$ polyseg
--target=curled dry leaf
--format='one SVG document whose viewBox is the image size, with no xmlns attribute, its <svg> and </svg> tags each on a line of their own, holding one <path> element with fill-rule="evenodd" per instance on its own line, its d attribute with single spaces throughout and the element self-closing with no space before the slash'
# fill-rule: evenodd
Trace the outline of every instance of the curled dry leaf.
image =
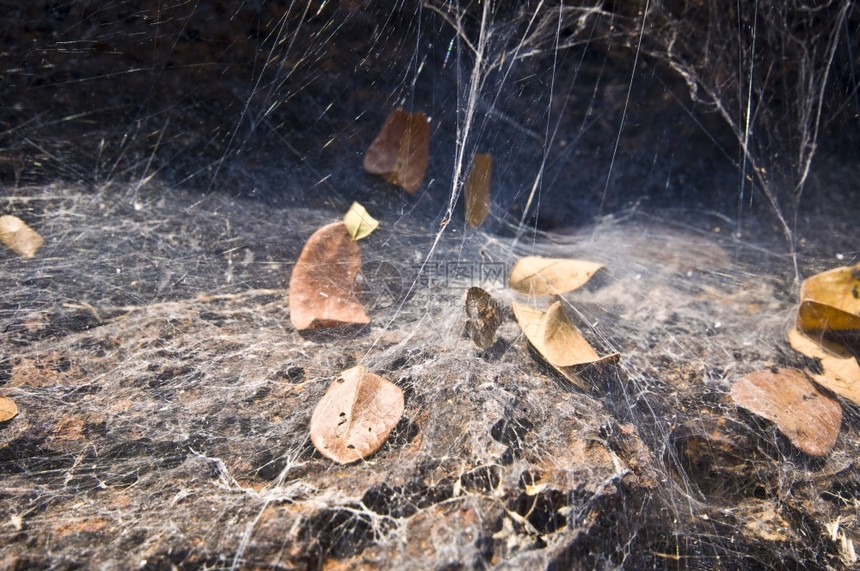
<svg viewBox="0 0 860 571">
<path fill-rule="evenodd" d="M 470 287 L 467 293 L 465 301 L 465 310 L 469 318 L 466 323 L 466 330 L 475 344 L 482 349 L 487 349 L 495 343 L 495 333 L 502 321 L 501 311 L 496 301 L 484 289 L 477 287 Z"/>
<path fill-rule="evenodd" d="M 472 167 L 464 184 L 464 192 L 466 203 L 466 217 L 467 225 L 471 228 L 475 228 L 481 225 L 489 214 L 490 206 L 490 185 L 492 169 L 492 160 L 490 154 L 475 154 Z"/>
<path fill-rule="evenodd" d="M 860 332 L 860 264 L 853 267 L 841 267 L 811 276 L 802 283 L 800 294 L 800 307 L 798 313 L 797 327 L 803 331 Z"/>
<path fill-rule="evenodd" d="M 4 422 L 9 420 L 13 418 L 17 415 L 18 409 L 15 403 L 9 398 L 4 396 L 0 396 L 0 422 Z"/>
<path fill-rule="evenodd" d="M 421 185 L 428 166 L 430 128 L 425 113 L 408 114 L 401 109 L 395 109 L 389 115 L 380 131 L 368 149 L 363 162 L 364 169 L 369 173 L 382 175 L 388 182 L 399 186 L 410 193 L 416 192 Z"/>
<path fill-rule="evenodd" d="M 344 223 L 353 241 L 357 241 L 369 235 L 378 228 L 379 222 L 368 214 L 365 208 L 357 202 L 353 202 L 351 206 L 344 217 Z"/>
<path fill-rule="evenodd" d="M 586 261 L 567 259 L 547 258 L 536 256 L 530 256 L 519 259 L 512 269 L 509 279 L 509 284 L 511 288 L 521 293 L 532 295 L 563 294 L 574 290 L 582 286 L 593 276 L 595 272 L 604 267 L 602 264 Z"/>
<path fill-rule="evenodd" d="M 563 311 L 561 304 L 557 300 L 546 312 L 526 305 L 514 302 L 513 309 L 518 323 L 529 341 L 545 360 L 564 376 L 582 388 L 584 388 L 576 370 L 582 366 L 617 362 L 620 356 L 617 352 L 601 358 L 585 339 Z"/>
<path fill-rule="evenodd" d="M 822 373 L 810 372 L 811 377 L 820 385 L 860 406 L 860 366 L 853 354 L 837 343 L 820 339 L 811 338 L 794 328 L 788 335 L 789 342 L 794 349 L 806 356 L 820 360 Z"/>
<path fill-rule="evenodd" d="M 834 446 L 840 429 L 842 413 L 839 403 L 825 395 L 810 382 L 802 372 L 794 369 L 761 370 L 738 379 L 732 386 L 731 395 L 735 403 L 757 415 L 775 423 L 777 427 L 798 449 L 807 454 L 819 457 L 825 456 Z"/>
<path fill-rule="evenodd" d="M 342 373 L 331 385 L 314 410 L 310 424 L 310 436 L 314 445 L 321 454 L 337 462 L 344 464 L 368 457 L 379 449 L 401 418 L 404 406 L 403 392 L 399 387 L 359 365 Z"/>
<path fill-rule="evenodd" d="M 289 288 L 290 319 L 298 331 L 348 325 L 361 325 L 369 323 L 370 319 L 357 297 L 356 277 L 361 267 L 361 256 L 358 246 L 352 239 L 343 222 L 337 222 L 319 229 L 309 238 L 293 270 Z"/>
<path fill-rule="evenodd" d="M 0 216 L 0 241 L 20 256 L 28 258 L 33 258 L 43 244 L 43 239 L 39 234 L 18 217 L 10 215 Z"/>
</svg>

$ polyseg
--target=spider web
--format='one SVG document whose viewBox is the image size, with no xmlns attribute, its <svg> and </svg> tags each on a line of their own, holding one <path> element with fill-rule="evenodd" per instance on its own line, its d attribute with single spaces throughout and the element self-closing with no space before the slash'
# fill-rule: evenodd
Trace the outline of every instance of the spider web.
<svg viewBox="0 0 860 571">
<path fill-rule="evenodd" d="M 646 1 L 625 3 L 303 2 L 8 3 L 4 4 L 0 120 L 0 205 L 38 230 L 47 243 L 32 261 L 1 254 L 0 393 L 18 403 L 19 417 L 0 426 L 0 555 L 15 568 L 84 566 L 162 568 L 748 568 L 848 566 L 856 564 L 859 414 L 844 401 L 841 436 L 828 458 L 813 460 L 796 451 L 774 427 L 735 408 L 727 392 L 733 380 L 767 367 L 815 367 L 790 349 L 784 334 L 794 319 L 797 279 L 834 266 L 857 263 L 858 172 L 857 11 L 851 3 Z M 286 284 L 304 243 L 317 228 L 340 218 L 356 200 L 382 224 L 361 246 L 363 300 L 373 321 L 365 330 L 302 336 L 290 327 Z M 618 368 L 587 371 L 582 391 L 541 362 L 513 320 L 507 274 L 524 254 L 586 259 L 606 266 L 586 287 L 561 297 L 566 312 L 600 353 L 621 352 Z M 405 390 L 405 415 L 378 453 L 360 463 L 338 466 L 315 451 L 307 433 L 313 408 L 339 373 L 359 363 Z M 361 170 L 362 156 L 390 110 L 427 112 L 431 126 L 430 168 L 422 188 L 412 196 Z M 466 228 L 460 194 L 474 153 L 490 153 L 494 161 L 491 216 L 477 231 Z M 464 294 L 477 284 L 505 308 L 494 346 L 480 351 L 464 332 Z"/>
</svg>

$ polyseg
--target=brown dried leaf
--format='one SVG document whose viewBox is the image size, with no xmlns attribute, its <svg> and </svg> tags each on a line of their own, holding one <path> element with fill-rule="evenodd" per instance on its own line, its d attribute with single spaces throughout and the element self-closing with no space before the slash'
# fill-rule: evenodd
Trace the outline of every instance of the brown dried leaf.
<svg viewBox="0 0 860 571">
<path fill-rule="evenodd" d="M 491 154 L 475 154 L 472 167 L 464 184 L 464 192 L 466 203 L 466 220 L 469 228 L 475 228 L 481 225 L 489 213 L 490 207 L 490 185 L 492 169 Z"/>
<path fill-rule="evenodd" d="M 430 129 L 426 115 L 420 112 L 411 114 L 405 112 L 401 109 L 394 109 L 389 115 L 377 136 L 367 150 L 363 163 L 364 169 L 369 173 L 382 175 L 387 181 L 401 187 L 410 193 L 416 192 L 421 185 L 428 166 Z"/>
<path fill-rule="evenodd" d="M 502 321 L 501 311 L 496 301 L 484 290 L 478 287 L 470 287 L 466 294 L 465 309 L 469 318 L 466 323 L 466 329 L 474 343 L 481 349 L 487 349 L 495 343 L 495 333 Z"/>
<path fill-rule="evenodd" d="M 819 457 L 825 456 L 834 446 L 840 429 L 842 413 L 839 403 L 820 392 L 806 377 L 802 372 L 794 369 L 781 369 L 776 372 L 769 370 L 755 372 L 739 379 L 732 385 L 731 396 L 735 403 L 757 415 L 775 423 L 778 429 L 800 450 L 807 454 Z"/>
<path fill-rule="evenodd" d="M 33 258 L 43 244 L 43 240 L 41 236 L 18 217 L 10 215 L 0 216 L 0 241 L 20 256 L 28 258 Z"/>
<path fill-rule="evenodd" d="M 585 339 L 563 311 L 561 303 L 557 301 L 546 312 L 514 301 L 513 308 L 517 321 L 529 341 L 545 360 L 564 376 L 582 388 L 582 383 L 577 374 L 577 368 L 582 366 L 617 362 L 620 357 L 618 353 L 600 357 Z"/>
<path fill-rule="evenodd" d="M 4 396 L 0 396 L 0 422 L 4 422 L 9 420 L 13 418 L 17 415 L 18 409 L 15 403 L 9 398 Z"/>
<path fill-rule="evenodd" d="M 585 261 L 568 259 L 546 258 L 538 256 L 530 256 L 519 259 L 512 269 L 509 279 L 509 284 L 511 288 L 521 293 L 532 295 L 563 294 L 574 290 L 582 286 L 593 276 L 595 272 L 604 267 L 602 264 Z"/>
<path fill-rule="evenodd" d="M 804 331 L 817 330 L 823 331 L 846 330 L 860 330 L 860 263 L 853 267 L 842 267 L 817 274 L 806 279 L 801 285 L 800 296 L 801 305 L 798 315 L 798 327 Z"/>
<path fill-rule="evenodd" d="M 289 289 L 290 317 L 294 327 L 299 331 L 347 325 L 362 325 L 371 322 L 363 306 L 358 300 L 355 279 L 361 267 L 360 251 L 343 222 L 337 222 L 319 229 L 309 238 L 292 272 Z"/>
<path fill-rule="evenodd" d="M 339 463 L 346 464 L 369 456 L 379 449 L 401 418 L 404 406 L 403 392 L 399 387 L 359 365 L 346 371 L 331 385 L 314 410 L 310 424 L 310 436 L 314 445 L 321 454 Z"/>
<path fill-rule="evenodd" d="M 820 339 L 812 339 L 796 329 L 792 329 L 788 334 L 790 345 L 796 350 L 805 355 L 819 360 L 822 368 L 822 374 L 809 373 L 818 384 L 855 403 L 860 406 L 860 367 L 855 357 L 840 344 Z"/>
</svg>

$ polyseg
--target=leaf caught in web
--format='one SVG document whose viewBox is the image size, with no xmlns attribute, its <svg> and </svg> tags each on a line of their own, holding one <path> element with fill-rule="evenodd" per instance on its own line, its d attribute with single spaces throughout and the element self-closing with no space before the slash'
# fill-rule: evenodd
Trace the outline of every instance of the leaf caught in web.
<svg viewBox="0 0 860 571">
<path fill-rule="evenodd" d="M 403 391 L 396 385 L 359 365 L 344 372 L 333 383 L 314 409 L 310 424 L 310 436 L 314 445 L 321 454 L 339 463 L 344 464 L 368 457 L 379 449 L 401 418 L 404 407 Z"/>
<path fill-rule="evenodd" d="M 20 256 L 27 258 L 33 258 L 43 244 L 43 239 L 39 234 L 18 217 L 10 215 L 0 216 L 0 241 Z"/>
<path fill-rule="evenodd" d="M 823 457 L 834 447 L 840 429 L 842 413 L 839 403 L 824 394 L 810 382 L 802 372 L 794 369 L 780 369 L 776 371 L 766 370 L 755 372 L 738 379 L 732 386 L 731 397 L 736 404 L 767 420 L 774 422 L 779 430 L 801 451 L 812 456 Z"/>
<path fill-rule="evenodd" d="M 343 222 L 337 222 L 319 229 L 309 238 L 293 270 L 289 287 L 289 297 L 290 317 L 294 327 L 300 331 L 348 325 L 364 325 L 371 321 L 358 298 L 355 279 L 361 268 L 361 254 Z"/>
<path fill-rule="evenodd" d="M 430 128 L 426 115 L 420 112 L 409 114 L 400 109 L 394 109 L 389 115 L 380 131 L 368 149 L 363 162 L 364 169 L 369 173 L 382 175 L 387 181 L 401 187 L 409 193 L 415 193 L 422 184 L 428 165 Z"/>
<path fill-rule="evenodd" d="M 496 301 L 484 289 L 477 287 L 470 287 L 467 293 L 465 301 L 465 310 L 469 318 L 466 323 L 466 330 L 475 344 L 482 349 L 487 349 L 495 343 L 495 333 L 502 321 L 501 311 Z"/>
<path fill-rule="evenodd" d="M 821 372 L 810 372 L 811 377 L 820 385 L 860 406 L 860 367 L 854 355 L 838 343 L 824 340 L 811 338 L 794 328 L 788 334 L 789 343 L 797 351 L 809 357 L 820 360 Z"/>
<path fill-rule="evenodd" d="M 797 327 L 801 330 L 809 332 L 815 331 L 834 332 L 860 332 L 860 264 L 853 267 L 842 267 L 817 274 L 806 279 L 801 285 L 800 296 L 801 304 L 798 313 Z"/>
<path fill-rule="evenodd" d="M 577 373 L 577 368 L 582 366 L 617 362 L 621 355 L 615 353 L 601 357 L 584 338 L 562 309 L 561 302 L 556 301 L 546 312 L 514 301 L 513 308 L 517 321 L 532 346 L 543 356 L 546 361 L 560 373 L 581 388 L 585 388 Z"/>
<path fill-rule="evenodd" d="M 18 409 L 15 403 L 9 398 L 4 396 L 0 396 L 0 422 L 4 422 L 9 420 L 13 418 L 17 415 Z"/>
<path fill-rule="evenodd" d="M 378 228 L 379 222 L 368 214 L 365 208 L 357 202 L 353 202 L 351 206 L 344 217 L 344 223 L 353 241 L 357 241 L 369 235 Z"/>
<path fill-rule="evenodd" d="M 490 206 L 490 185 L 492 169 L 491 154 L 475 154 L 473 160 L 472 167 L 464 184 L 464 192 L 466 204 L 466 220 L 469 228 L 475 228 L 481 225 L 489 214 Z"/>
<path fill-rule="evenodd" d="M 586 261 L 556 258 L 547 258 L 536 256 L 526 256 L 517 261 L 510 273 L 509 282 L 510 287 L 516 291 L 529 295 L 563 294 L 575 290 L 583 285 L 600 269 L 604 267 L 602 264 Z"/>
</svg>

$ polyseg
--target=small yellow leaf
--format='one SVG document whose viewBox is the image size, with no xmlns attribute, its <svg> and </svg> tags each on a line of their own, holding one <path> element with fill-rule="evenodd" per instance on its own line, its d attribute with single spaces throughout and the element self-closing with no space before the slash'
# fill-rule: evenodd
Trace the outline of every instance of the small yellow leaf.
<svg viewBox="0 0 860 571">
<path fill-rule="evenodd" d="M 0 396 L 0 422 L 4 422 L 9 420 L 13 418 L 17 415 L 18 409 L 15 403 L 9 398 L 4 396 Z"/>
<path fill-rule="evenodd" d="M 548 363 L 564 376 L 584 389 L 582 382 L 577 374 L 577 367 L 602 363 L 616 363 L 621 356 L 616 352 L 601 358 L 583 337 L 575 325 L 571 322 L 562 309 L 561 303 L 557 301 L 546 312 L 517 302 L 513 302 L 513 309 L 518 323 L 529 341 Z"/>
<path fill-rule="evenodd" d="M 41 236 L 18 217 L 10 215 L 0 216 L 0 241 L 20 256 L 27 258 L 33 258 L 43 244 L 43 240 Z"/>
<path fill-rule="evenodd" d="M 472 167 L 464 184 L 464 192 L 466 203 L 466 220 L 469 228 L 475 228 L 481 225 L 488 215 L 490 208 L 490 185 L 492 169 L 491 154 L 475 154 Z"/>
<path fill-rule="evenodd" d="M 575 290 L 583 285 L 600 269 L 604 267 L 602 264 L 586 261 L 567 259 L 547 258 L 536 256 L 530 256 L 519 259 L 510 272 L 509 283 L 510 287 L 516 291 L 529 295 L 563 294 Z"/>
<path fill-rule="evenodd" d="M 339 463 L 344 464 L 368 457 L 379 449 L 401 418 L 404 407 L 403 391 L 399 387 L 359 365 L 344 372 L 332 384 L 314 409 L 310 424 L 310 436 L 314 445 L 321 454 Z"/>
<path fill-rule="evenodd" d="M 809 357 L 819 359 L 823 373 L 810 373 L 813 379 L 822 386 L 831 390 L 835 393 L 860 405 L 860 367 L 855 357 L 840 344 L 820 339 L 816 340 L 809 337 L 796 329 L 792 329 L 788 334 L 789 343 L 797 351 Z"/>
<path fill-rule="evenodd" d="M 357 202 L 353 202 L 351 206 L 344 217 L 344 223 L 353 241 L 357 241 L 369 235 L 378 228 L 379 222 L 368 214 L 365 208 Z"/>
</svg>

